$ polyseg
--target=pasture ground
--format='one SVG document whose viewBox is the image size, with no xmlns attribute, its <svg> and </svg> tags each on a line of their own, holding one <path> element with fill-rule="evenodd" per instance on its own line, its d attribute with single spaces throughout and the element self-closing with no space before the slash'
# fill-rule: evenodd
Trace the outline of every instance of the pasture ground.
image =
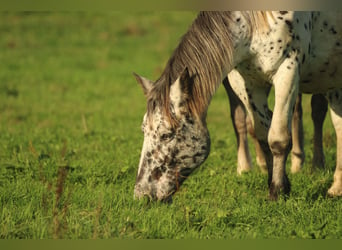
<svg viewBox="0 0 342 250">
<path fill-rule="evenodd" d="M 0 239 L 26 238 L 35 239 L 64 238 L 81 239 L 97 238 L 182 239 L 197 239 L 342 238 L 342 199 L 326 197 L 326 192 L 332 181 L 335 164 L 335 135 L 329 116 L 324 123 L 324 144 L 327 166 L 325 170 L 312 171 L 312 124 L 310 116 L 310 96 L 303 97 L 306 161 L 302 173 L 288 176 L 292 183 L 292 192 L 287 201 L 271 202 L 267 200 L 267 177 L 259 172 L 257 168 L 239 178 L 236 173 L 236 142 L 230 118 L 228 100 L 222 86 L 212 100 L 208 115 L 208 126 L 211 134 L 212 144 L 211 154 L 205 163 L 184 183 L 171 205 L 133 200 L 133 190 L 143 137 L 140 126 L 145 109 L 145 99 L 140 88 L 132 75 L 133 71 L 152 79 L 157 78 L 180 38 L 197 14 L 193 12 L 126 12 L 76 13 L 1 13 L 0 18 Z"/>
</svg>

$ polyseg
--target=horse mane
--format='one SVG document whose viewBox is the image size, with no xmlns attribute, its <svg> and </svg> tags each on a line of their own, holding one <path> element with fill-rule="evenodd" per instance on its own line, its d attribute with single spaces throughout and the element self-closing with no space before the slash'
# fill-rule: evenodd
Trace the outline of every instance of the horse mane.
<svg viewBox="0 0 342 250">
<path fill-rule="evenodd" d="M 153 112 L 157 104 L 163 107 L 164 114 L 169 118 L 171 125 L 175 126 L 177 122 L 172 115 L 170 108 L 170 87 L 180 75 L 186 67 L 194 80 L 192 90 L 192 95 L 187 103 L 191 113 L 198 116 L 202 114 L 206 113 L 207 107 L 212 97 L 222 80 L 223 74 L 226 74 L 227 69 L 232 67 L 232 58 L 234 47 L 233 42 L 234 36 L 229 30 L 230 25 L 236 22 L 234 15 L 230 12 L 200 12 L 186 33 L 183 37 L 167 63 L 163 73 L 153 86 L 148 97 L 148 112 Z M 257 11 L 241 12 L 241 14 L 247 22 L 248 36 L 252 36 L 256 32 L 267 30 L 270 27 L 267 19 L 267 12 Z"/>
</svg>

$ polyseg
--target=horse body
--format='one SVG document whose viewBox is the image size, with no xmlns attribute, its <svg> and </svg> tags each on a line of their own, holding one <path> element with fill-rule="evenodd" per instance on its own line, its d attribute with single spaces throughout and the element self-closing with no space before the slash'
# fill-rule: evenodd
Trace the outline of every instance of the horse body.
<svg viewBox="0 0 342 250">
<path fill-rule="evenodd" d="M 209 135 L 205 123 L 207 108 L 214 93 L 227 74 L 231 87 L 244 105 L 250 117 L 258 141 L 265 155 L 269 179 L 270 197 L 275 200 L 280 192 L 289 193 L 290 185 L 285 170 L 285 163 L 289 150 L 291 135 L 291 122 L 296 98 L 299 92 L 326 94 L 331 108 L 332 119 L 336 130 L 337 140 L 337 159 L 333 185 L 329 190 L 330 195 L 342 195 L 342 78 L 339 66 L 339 55 L 342 42 L 342 28 L 338 28 L 342 15 L 337 13 L 283 12 L 201 12 L 177 47 L 160 78 L 154 84 L 137 75 L 137 79 L 142 85 L 148 100 L 147 111 L 144 121 L 144 143 L 137 178 L 135 193 L 137 197 L 148 195 L 153 198 L 162 199 L 169 197 L 177 190 L 180 183 L 197 167 L 204 161 L 209 153 L 210 145 Z M 267 100 L 269 89 L 273 84 L 275 91 L 275 106 L 272 114 L 268 107 Z"/>
<path fill-rule="evenodd" d="M 277 74 L 281 74 L 280 66 L 288 61 L 291 62 L 284 69 L 286 75 L 287 70 L 297 70 L 296 64 L 300 65 L 298 68 L 300 78 L 299 91 L 302 93 L 324 93 L 333 88 L 342 88 L 342 82 L 333 80 L 342 78 L 341 64 L 342 60 L 340 56 L 342 53 L 342 27 L 339 25 L 342 21 L 342 17 L 340 13 L 332 12 L 288 12 L 281 14 L 278 12 L 273 12 L 272 17 L 268 17 L 269 30 L 266 32 L 255 32 L 252 37 L 248 57 L 237 65 L 240 73 L 259 84 L 274 83 L 274 78 Z M 292 64 L 291 57 L 294 56 L 296 63 Z"/>
</svg>

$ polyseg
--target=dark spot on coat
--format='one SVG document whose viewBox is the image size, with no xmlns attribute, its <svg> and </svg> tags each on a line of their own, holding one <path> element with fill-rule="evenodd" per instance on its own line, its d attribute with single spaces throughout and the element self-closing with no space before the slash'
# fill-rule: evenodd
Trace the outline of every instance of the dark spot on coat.
<svg viewBox="0 0 342 250">
<path fill-rule="evenodd" d="M 265 115 L 261 112 L 258 110 L 257 111 L 258 115 L 262 118 L 265 118 Z"/>
<path fill-rule="evenodd" d="M 311 51 L 311 43 L 309 43 L 308 46 L 308 52 L 310 55 Z"/>
<path fill-rule="evenodd" d="M 285 20 L 285 22 L 289 28 L 290 31 L 292 31 L 293 27 L 293 23 L 289 20 Z"/>
<path fill-rule="evenodd" d="M 335 94 L 335 98 L 338 99 L 339 99 L 339 94 L 336 90 Z"/>
<path fill-rule="evenodd" d="M 198 138 L 194 136 L 191 137 L 192 141 L 199 141 L 199 138 Z"/>
<path fill-rule="evenodd" d="M 280 11 L 278 12 L 282 15 L 285 15 L 289 12 L 287 11 Z"/>
<path fill-rule="evenodd" d="M 337 35 L 337 32 L 334 27 L 331 27 L 329 30 L 331 33 L 335 35 L 336 33 Z"/>
<path fill-rule="evenodd" d="M 330 77 L 334 77 L 337 71 L 337 66 L 332 73 L 330 73 L 329 77 L 330 75 Z"/>
<path fill-rule="evenodd" d="M 179 158 L 183 160 L 185 159 L 190 157 L 187 155 L 183 155 Z"/>
<path fill-rule="evenodd" d="M 256 105 L 254 105 L 256 104 L 252 102 L 251 104 L 253 111 L 256 111 L 257 109 Z"/>
</svg>

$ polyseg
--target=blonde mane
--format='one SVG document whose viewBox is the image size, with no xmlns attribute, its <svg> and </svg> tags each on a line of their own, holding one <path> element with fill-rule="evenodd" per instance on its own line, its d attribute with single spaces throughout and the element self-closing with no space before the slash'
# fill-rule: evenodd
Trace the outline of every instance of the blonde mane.
<svg viewBox="0 0 342 250">
<path fill-rule="evenodd" d="M 233 35 L 230 31 L 230 25 L 234 25 L 236 21 L 232 12 L 200 12 L 185 35 L 182 38 L 178 46 L 173 53 L 168 62 L 161 76 L 154 85 L 152 90 L 149 95 L 148 108 L 148 112 L 152 113 L 156 106 L 159 105 L 164 108 L 164 112 L 172 124 L 176 126 L 177 122 L 172 116 L 170 110 L 170 99 L 169 94 L 171 84 L 175 82 L 185 68 L 188 68 L 190 74 L 194 80 L 192 90 L 192 94 L 187 102 L 188 108 L 193 115 L 199 116 L 206 112 L 207 108 L 212 97 L 222 80 L 223 74 L 227 69 L 232 67 L 233 43 Z M 269 25 L 267 16 L 268 12 L 256 11 L 249 12 L 241 12 L 241 14 L 247 22 L 248 36 L 250 37 L 256 32 L 263 32 L 269 30 Z"/>
</svg>

